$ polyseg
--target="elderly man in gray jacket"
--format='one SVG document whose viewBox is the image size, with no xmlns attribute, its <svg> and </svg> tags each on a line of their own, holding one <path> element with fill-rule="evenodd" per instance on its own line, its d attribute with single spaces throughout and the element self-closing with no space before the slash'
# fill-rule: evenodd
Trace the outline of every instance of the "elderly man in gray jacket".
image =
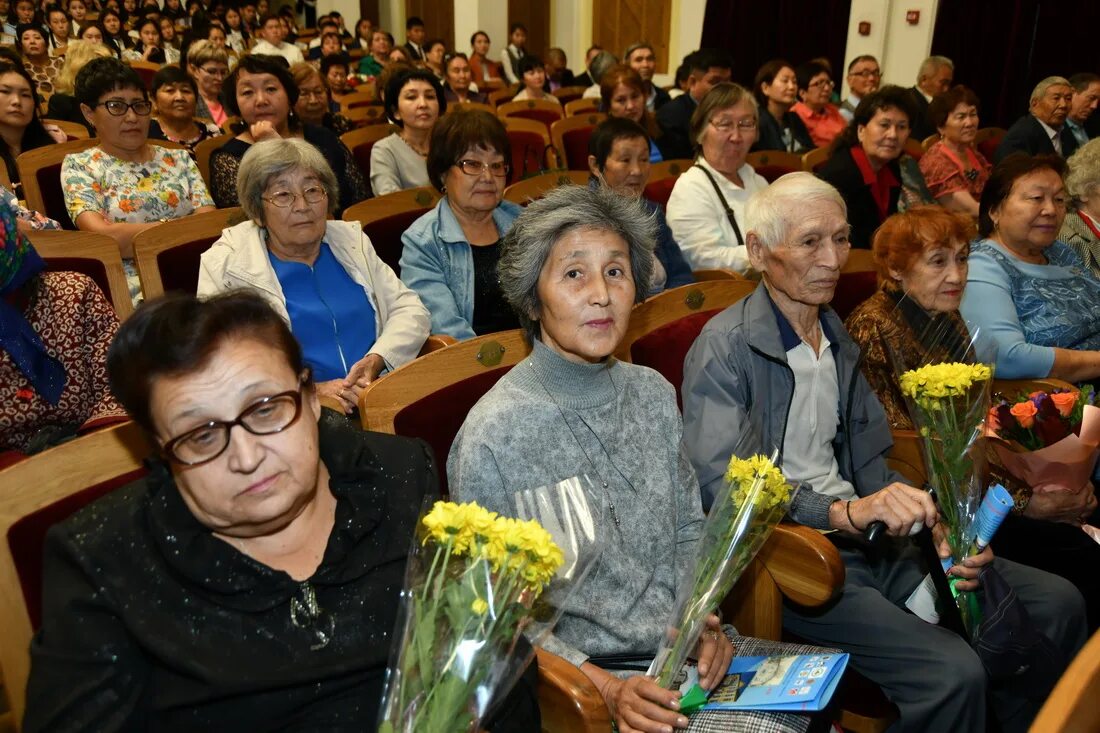
<svg viewBox="0 0 1100 733">
<path fill-rule="evenodd" d="M 925 575 L 919 552 L 907 536 L 937 522 L 937 510 L 928 493 L 907 485 L 884 461 L 893 441 L 883 409 L 858 369 L 859 349 L 846 333 L 838 316 L 828 307 L 850 249 L 845 204 L 835 189 L 807 173 L 792 173 L 752 196 L 746 211 L 746 242 L 752 267 L 762 274 L 762 284 L 753 294 L 710 320 L 688 354 L 684 371 L 684 443 L 698 475 L 706 507 L 720 488 L 728 458 L 780 450 L 784 475 L 804 484 L 790 512 L 793 521 L 829 531 L 847 568 L 844 586 L 829 606 L 814 612 L 787 608 L 785 627 L 812 642 L 848 650 L 856 669 L 879 685 L 901 711 L 896 729 L 907 731 L 985 731 L 987 674 L 975 651 L 958 635 L 908 613 L 903 605 Z M 1038 628 L 1054 642 L 1067 664 L 1086 637 L 1083 598 L 1069 583 L 1048 573 L 997 559 L 996 568 L 1015 590 Z M 1048 690 L 1016 690 L 1013 695 L 998 693 L 994 707 L 1005 730 L 1025 730 Z M 994 560 L 988 551 L 950 569 L 962 590 L 976 588 L 979 569 Z M 885 523 L 889 539 L 881 550 L 871 551 L 855 538 L 876 520 Z"/>
</svg>

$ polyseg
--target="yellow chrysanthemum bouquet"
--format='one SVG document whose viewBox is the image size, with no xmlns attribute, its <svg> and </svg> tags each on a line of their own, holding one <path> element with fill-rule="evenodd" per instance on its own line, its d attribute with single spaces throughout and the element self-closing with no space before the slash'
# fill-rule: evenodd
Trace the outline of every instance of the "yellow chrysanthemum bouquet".
<svg viewBox="0 0 1100 733">
<path fill-rule="evenodd" d="M 910 415 L 919 433 L 929 481 L 936 491 L 936 499 L 955 563 L 966 557 L 974 537 L 974 522 L 982 499 L 983 487 L 973 460 L 975 444 L 981 437 L 985 417 L 989 409 L 992 377 L 992 367 L 981 363 L 950 362 L 928 365 L 902 372 L 899 376 L 899 385 L 909 407 Z M 957 593 L 952 582 L 952 591 L 966 630 L 970 634 L 976 626 L 979 610 L 972 593 Z"/>
<path fill-rule="evenodd" d="M 516 643 L 525 626 L 534 621 L 552 627 L 554 610 L 541 607 L 537 602 L 564 562 L 563 553 L 550 534 L 536 520 L 524 521 L 500 516 L 473 503 L 461 504 L 439 501 L 420 519 L 419 540 L 411 555 L 403 601 L 404 620 L 399 625 L 382 706 L 382 720 L 378 731 L 412 733 L 472 730 L 484 714 L 495 691 L 504 689 L 522 670 L 527 659 L 516 659 Z"/>
<path fill-rule="evenodd" d="M 697 644 L 708 615 L 714 612 L 787 512 L 796 492 L 776 466 L 778 450 L 769 458 L 759 454 L 745 459 L 732 456 L 726 473 L 724 487 L 716 498 L 704 523 L 693 566 L 680 583 L 673 615 L 647 674 L 656 677 L 659 685 L 669 688 Z"/>
</svg>

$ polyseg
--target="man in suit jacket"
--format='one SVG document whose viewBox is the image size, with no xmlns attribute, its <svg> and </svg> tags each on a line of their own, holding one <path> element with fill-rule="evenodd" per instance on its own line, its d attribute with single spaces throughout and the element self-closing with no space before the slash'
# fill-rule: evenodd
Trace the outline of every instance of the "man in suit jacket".
<svg viewBox="0 0 1100 733">
<path fill-rule="evenodd" d="M 668 92 L 653 83 L 656 65 L 655 53 L 651 45 L 643 42 L 633 44 L 627 48 L 623 56 L 623 62 L 635 70 L 641 78 L 646 89 L 646 106 L 649 111 L 655 111 L 671 100 Z"/>
<path fill-rule="evenodd" d="M 688 89 L 686 93 L 667 103 L 657 111 L 657 121 L 662 133 L 657 143 L 664 160 L 694 158 L 694 146 L 690 134 L 690 122 L 696 107 L 705 94 L 716 85 L 730 80 L 732 71 L 732 61 L 726 52 L 715 49 L 702 49 L 689 54 L 683 61 L 688 70 Z"/>
<path fill-rule="evenodd" d="M 548 50 L 544 62 L 544 68 L 546 75 L 546 80 L 544 84 L 544 91 L 552 93 L 558 89 L 574 85 L 574 73 L 567 68 L 567 57 L 563 49 L 554 47 Z"/>
<path fill-rule="evenodd" d="M 1087 124 L 1100 103 L 1100 76 L 1092 73 L 1085 72 L 1075 74 L 1068 79 L 1074 89 L 1071 107 L 1066 120 L 1066 126 L 1074 136 L 1079 147 L 1084 145 L 1095 135 L 1090 133 Z"/>
<path fill-rule="evenodd" d="M 423 46 L 426 32 L 424 23 L 422 19 L 416 16 L 410 16 L 406 23 L 406 42 L 403 46 L 409 54 L 412 62 L 425 61 L 425 52 Z"/>
<path fill-rule="evenodd" d="M 995 152 L 994 161 L 999 162 L 1013 152 L 1023 152 L 1030 155 L 1055 154 L 1068 158 L 1078 147 L 1077 140 L 1065 124 L 1071 105 L 1073 89 L 1068 80 L 1062 77 L 1052 76 L 1040 81 L 1033 90 L 1030 101 L 1030 113 L 1017 120 L 1009 129 Z"/>
<path fill-rule="evenodd" d="M 932 98 L 949 90 L 953 83 L 954 64 L 949 58 L 942 56 L 930 56 L 922 62 L 918 72 L 917 84 L 909 90 L 916 109 L 916 114 L 911 122 L 910 136 L 919 142 L 937 132 L 927 117 L 928 108 Z"/>
<path fill-rule="evenodd" d="M 574 85 L 588 87 L 592 86 L 595 82 L 587 68 L 596 57 L 603 50 L 601 46 L 593 44 L 586 52 L 585 57 L 585 69 L 583 73 L 575 76 Z"/>
</svg>

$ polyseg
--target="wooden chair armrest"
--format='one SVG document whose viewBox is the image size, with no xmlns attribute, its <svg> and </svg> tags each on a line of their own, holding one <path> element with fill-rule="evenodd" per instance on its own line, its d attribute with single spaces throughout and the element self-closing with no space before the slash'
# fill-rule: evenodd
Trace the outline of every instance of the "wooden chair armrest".
<svg viewBox="0 0 1100 733">
<path fill-rule="evenodd" d="M 321 396 L 319 400 L 322 408 L 330 409 L 341 414 L 345 414 L 343 407 L 339 400 L 334 397 L 328 396 Z"/>
<path fill-rule="evenodd" d="M 761 550 L 758 556 L 775 581 L 784 597 L 804 607 L 816 607 L 827 603 L 842 586 L 845 578 L 845 568 L 836 548 L 822 533 L 809 527 L 785 522 L 777 526 L 769 540 Z"/>
<path fill-rule="evenodd" d="M 610 714 L 601 695 L 592 682 L 580 669 L 563 659 L 541 648 L 537 648 L 538 670 L 538 697 L 542 720 L 543 733 L 609 733 L 611 729 Z"/>
</svg>

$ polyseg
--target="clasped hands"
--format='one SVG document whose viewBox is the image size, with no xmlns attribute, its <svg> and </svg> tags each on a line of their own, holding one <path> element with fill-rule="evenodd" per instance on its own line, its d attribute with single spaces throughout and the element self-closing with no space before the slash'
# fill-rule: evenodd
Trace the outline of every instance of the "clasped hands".
<svg viewBox="0 0 1100 733">
<path fill-rule="evenodd" d="M 349 414 L 356 408 L 361 392 L 375 380 L 385 366 L 384 360 L 378 354 L 370 353 L 354 364 L 345 378 L 322 382 L 317 385 L 317 392 L 320 397 L 331 397 L 338 401 L 345 414 Z"/>
<path fill-rule="evenodd" d="M 593 677 L 621 733 L 670 733 L 677 728 L 685 728 L 688 724 L 688 718 L 679 712 L 680 692 L 659 687 L 650 676 L 639 675 L 623 680 L 600 670 L 599 680 L 588 670 L 589 677 Z M 708 691 L 717 686 L 724 677 L 734 654 L 733 645 L 722 631 L 720 621 L 715 614 L 707 618 L 705 628 L 696 647 L 695 657 L 698 661 L 699 684 Z"/>
<path fill-rule="evenodd" d="M 853 500 L 847 508 L 852 520 L 844 529 L 861 532 L 874 521 L 883 521 L 890 536 L 907 537 L 918 524 L 932 528 L 933 539 L 940 559 L 947 558 L 952 555 L 947 538 L 946 528 L 940 520 L 935 503 L 928 492 L 900 483 L 893 483 L 868 496 Z M 980 554 L 964 558 L 961 563 L 952 566 L 947 572 L 949 578 L 959 578 L 956 588 L 960 591 L 976 590 L 981 569 L 993 559 L 992 549 L 987 546 Z"/>
</svg>

